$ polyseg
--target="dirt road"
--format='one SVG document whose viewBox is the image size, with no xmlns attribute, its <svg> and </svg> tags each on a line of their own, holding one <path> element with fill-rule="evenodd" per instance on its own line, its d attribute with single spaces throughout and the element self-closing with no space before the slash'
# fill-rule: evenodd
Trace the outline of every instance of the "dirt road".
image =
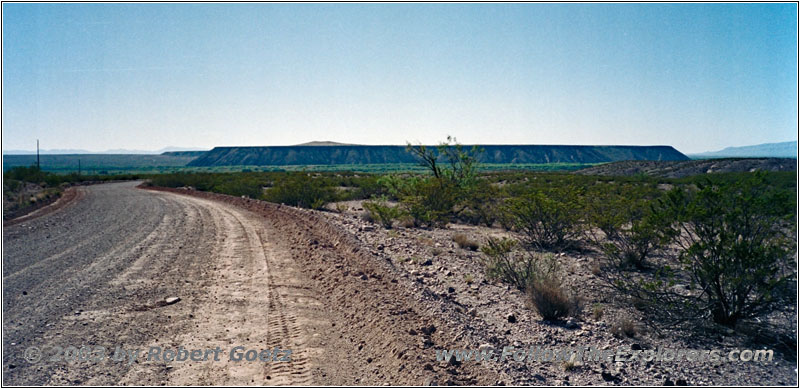
<svg viewBox="0 0 800 389">
<path fill-rule="evenodd" d="M 329 231 L 311 215 L 269 204 L 259 205 L 260 213 L 215 200 L 136 188 L 137 183 L 117 183 L 79 188 L 79 200 L 62 210 L 3 229 L 3 384 L 12 385 L 202 384 L 207 385 L 361 384 L 495 383 L 498 378 L 476 366 L 455 366 L 434 362 L 432 346 L 454 338 L 458 323 L 447 319 L 449 312 L 436 312 L 435 297 L 414 295 L 408 281 L 390 267 L 359 255 L 357 244 Z M 218 361 L 155 361 L 147 358 L 152 346 L 163 349 L 221 349 Z M 292 350 L 290 361 L 230 361 L 230 352 L 239 345 L 245 350 Z M 85 347 L 84 361 L 50 361 L 55 356 L 72 359 L 72 353 L 58 353 L 58 348 Z M 142 352 L 132 363 L 110 358 L 118 349 Z M 26 359 L 32 346 L 41 351 L 42 359 L 33 363 Z M 164 304 L 167 297 L 179 297 L 177 304 Z"/>
</svg>

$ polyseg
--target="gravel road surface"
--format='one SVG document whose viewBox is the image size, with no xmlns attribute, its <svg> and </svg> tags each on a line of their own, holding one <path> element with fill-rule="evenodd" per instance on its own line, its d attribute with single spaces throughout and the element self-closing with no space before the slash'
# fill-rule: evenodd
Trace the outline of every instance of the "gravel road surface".
<svg viewBox="0 0 800 389">
<path fill-rule="evenodd" d="M 305 332 L 322 323 L 314 317 L 320 311 L 287 258 L 276 251 L 256 215 L 218 202 L 135 188 L 138 182 L 81 187 L 81 201 L 55 213 L 3 228 L 3 383 L 7 385 L 112 384 L 311 384 L 309 360 L 315 346 L 305 338 Z M 131 364 L 111 360 L 116 348 L 149 350 L 150 346 L 165 348 L 206 349 L 221 348 L 220 361 L 191 362 L 137 361 Z M 230 362 L 229 351 L 238 345 L 250 350 L 294 349 L 290 362 Z M 56 356 L 69 357 L 57 348 L 89 346 L 92 358 L 107 355 L 103 361 L 49 361 Z M 31 363 L 24 358 L 26 349 L 36 347 L 43 353 L 41 362 Z M 165 306 L 164 299 L 179 296 L 180 302 Z M 304 304 L 290 304 L 302 300 Z"/>
</svg>

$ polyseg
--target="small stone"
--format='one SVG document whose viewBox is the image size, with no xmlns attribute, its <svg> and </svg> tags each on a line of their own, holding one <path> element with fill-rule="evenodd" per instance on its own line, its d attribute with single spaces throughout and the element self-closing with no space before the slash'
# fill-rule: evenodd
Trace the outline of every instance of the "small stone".
<svg viewBox="0 0 800 389">
<path fill-rule="evenodd" d="M 601 374 L 602 377 L 604 381 L 610 382 L 611 381 L 617 381 L 620 379 L 609 372 L 603 371 Z"/>
<path fill-rule="evenodd" d="M 507 320 L 509 323 L 513 323 L 512 324 L 517 322 L 517 319 L 515 315 L 514 314 L 510 314 L 509 316 L 508 314 Z"/>
<path fill-rule="evenodd" d="M 171 305 L 181 301 L 181 298 L 179 297 L 169 297 L 164 300 L 167 305 Z"/>
<path fill-rule="evenodd" d="M 576 322 L 571 319 L 569 319 L 565 324 L 565 328 L 570 329 L 577 329 L 581 327 L 576 323 Z"/>
<path fill-rule="evenodd" d="M 422 333 L 426 335 L 430 335 L 434 333 L 436 331 L 436 327 L 435 326 L 431 324 L 432 325 L 422 327 L 421 330 Z"/>
<path fill-rule="evenodd" d="M 422 263 L 421 262 L 421 266 L 431 266 L 433 263 L 431 259 L 428 259 Z"/>
</svg>

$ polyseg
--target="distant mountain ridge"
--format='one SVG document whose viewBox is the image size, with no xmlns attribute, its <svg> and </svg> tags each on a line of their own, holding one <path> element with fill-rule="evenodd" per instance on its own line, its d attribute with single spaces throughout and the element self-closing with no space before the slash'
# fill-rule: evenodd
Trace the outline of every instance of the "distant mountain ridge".
<svg viewBox="0 0 800 389">
<path fill-rule="evenodd" d="M 707 152 L 696 154 L 691 154 L 690 157 L 695 158 L 726 158 L 730 157 L 749 158 L 797 158 L 798 141 L 788 141 L 788 142 L 768 143 L 748 146 L 736 147 L 728 147 L 722 150 L 711 152 Z"/>
<path fill-rule="evenodd" d="M 416 163 L 416 157 L 407 151 L 405 146 L 359 145 L 341 145 L 329 144 L 322 147 L 315 145 L 244 147 L 217 147 L 190 162 L 187 166 L 237 166 L 244 165 L 263 166 L 308 165 Z M 572 145 L 478 145 L 485 150 L 479 158 L 479 162 L 500 164 L 511 163 L 598 163 L 631 160 L 672 161 L 688 160 L 688 157 L 670 146 L 594 146 Z M 468 149 L 472 145 L 465 145 Z"/>
</svg>

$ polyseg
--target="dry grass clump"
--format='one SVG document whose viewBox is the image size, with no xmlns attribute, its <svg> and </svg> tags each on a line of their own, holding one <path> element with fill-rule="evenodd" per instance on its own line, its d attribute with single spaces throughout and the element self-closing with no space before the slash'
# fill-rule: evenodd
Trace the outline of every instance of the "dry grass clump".
<svg viewBox="0 0 800 389">
<path fill-rule="evenodd" d="M 470 239 L 464 234 L 459 233 L 453 236 L 453 240 L 460 248 L 464 249 L 468 249 L 472 251 L 477 251 L 479 247 L 478 243 Z"/>
<path fill-rule="evenodd" d="M 600 320 L 603 316 L 604 312 L 604 308 L 601 304 L 595 303 L 592 307 L 592 318 L 596 321 Z"/>
<path fill-rule="evenodd" d="M 579 298 L 566 290 L 561 283 L 551 278 L 549 279 L 543 279 L 532 283 L 528 288 L 528 292 L 529 300 L 534 309 L 546 320 L 555 320 L 564 318 L 570 316 L 577 316 L 580 314 L 581 302 Z"/>
<path fill-rule="evenodd" d="M 616 337 L 620 338 L 625 337 L 635 337 L 637 333 L 637 326 L 634 321 L 627 317 L 623 317 L 612 323 L 610 329 L 611 333 Z"/>
</svg>

